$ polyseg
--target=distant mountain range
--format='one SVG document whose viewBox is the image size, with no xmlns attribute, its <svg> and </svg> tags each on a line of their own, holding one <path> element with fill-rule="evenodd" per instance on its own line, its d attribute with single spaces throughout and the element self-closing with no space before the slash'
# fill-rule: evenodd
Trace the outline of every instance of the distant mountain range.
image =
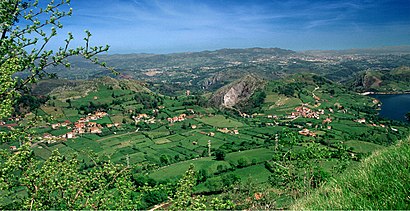
<svg viewBox="0 0 410 211">
<path fill-rule="evenodd" d="M 253 74 L 264 79 L 278 79 L 294 73 L 314 73 L 336 82 L 352 80 L 356 75 L 368 70 L 388 72 L 399 67 L 410 67 L 410 46 L 397 46 L 380 48 L 364 49 L 336 50 L 316 50 L 299 52 L 277 48 L 224 49 L 213 51 L 161 54 L 126 54 L 100 55 L 99 59 L 105 62 L 119 72 L 120 76 L 114 76 L 110 71 L 79 57 L 70 58 L 73 67 L 68 71 L 63 67 L 52 67 L 47 71 L 57 74 L 59 78 L 72 79 L 91 79 L 106 76 L 139 80 L 151 83 L 164 83 L 179 88 L 194 90 L 215 90 L 246 75 Z"/>
</svg>

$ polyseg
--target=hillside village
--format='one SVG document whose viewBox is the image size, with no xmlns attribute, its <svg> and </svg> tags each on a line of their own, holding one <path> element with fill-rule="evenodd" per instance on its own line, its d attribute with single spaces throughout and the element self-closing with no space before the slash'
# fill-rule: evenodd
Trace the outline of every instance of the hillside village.
<svg viewBox="0 0 410 211">
<path fill-rule="evenodd" d="M 272 119 L 276 120 L 272 122 L 271 121 L 265 122 L 265 126 L 278 126 L 280 121 L 286 124 L 284 125 L 290 125 L 287 123 L 290 119 L 291 122 L 299 118 L 313 119 L 322 120 L 320 128 L 316 124 L 313 128 L 313 123 L 308 123 L 304 126 L 296 125 L 300 130 L 297 132 L 301 135 L 309 137 L 316 137 L 317 135 L 314 131 L 322 128 L 326 128 L 328 130 L 332 130 L 332 126 L 330 124 L 334 120 L 330 117 L 334 112 L 333 108 L 328 108 L 329 113 L 325 115 L 325 109 L 320 109 L 314 110 L 309 108 L 309 104 L 303 104 L 300 106 L 295 107 L 293 112 L 289 115 L 265 114 L 255 114 L 249 115 L 245 113 L 239 113 L 244 118 L 262 118 Z M 40 138 L 40 142 L 54 143 L 76 138 L 85 134 L 101 134 L 104 127 L 105 128 L 116 128 L 121 127 L 121 123 L 115 122 L 102 125 L 96 122 L 96 121 L 110 115 L 106 112 L 102 111 L 96 111 L 78 119 L 77 121 L 73 123 L 68 120 L 56 123 L 50 125 L 53 130 L 67 129 L 71 131 L 58 136 L 52 135 L 49 133 L 44 133 Z M 178 122 L 182 122 L 188 119 L 199 118 L 203 115 L 196 115 L 194 109 L 187 109 L 186 112 L 176 116 L 166 118 L 166 122 L 172 125 Z M 131 117 L 137 126 L 141 122 L 148 124 L 164 123 L 163 121 L 145 113 L 141 113 Z M 214 137 L 216 132 L 227 133 L 237 135 L 239 134 L 239 130 L 235 128 L 231 129 L 224 127 L 222 128 L 217 128 L 215 132 L 210 132 L 207 135 Z M 156 114 L 166 107 L 160 105 L 158 108 L 151 111 Z M 355 122 L 365 124 L 367 120 L 364 118 L 352 120 Z M 338 103 L 339 110 L 337 112 L 345 113 L 348 111 Z M 8 127 L 17 126 L 17 124 L 5 124 L 5 122 L 0 122 L 0 126 L 6 126 Z M 380 127 L 385 128 L 384 124 L 378 125 L 370 122 L 367 126 Z M 189 126 L 191 130 L 196 130 L 198 126 L 194 124 Z M 17 122 L 21 119 L 18 117 L 10 120 Z M 392 128 L 393 132 L 398 129 Z"/>
<path fill-rule="evenodd" d="M 54 143 L 58 141 L 63 141 L 67 139 L 72 139 L 87 133 L 96 134 L 101 134 L 103 126 L 94 121 L 101 119 L 109 114 L 105 113 L 107 112 L 97 111 L 98 112 L 88 114 L 86 117 L 82 117 L 77 121 L 73 123 L 68 120 L 63 121 L 65 122 L 51 124 L 51 129 L 58 130 L 62 128 L 71 129 L 71 131 L 59 136 L 54 136 L 48 133 L 43 134 L 40 140 L 48 143 Z M 115 127 L 119 127 L 121 123 L 114 123 L 112 124 L 107 124 L 106 127 L 108 128 Z"/>
</svg>

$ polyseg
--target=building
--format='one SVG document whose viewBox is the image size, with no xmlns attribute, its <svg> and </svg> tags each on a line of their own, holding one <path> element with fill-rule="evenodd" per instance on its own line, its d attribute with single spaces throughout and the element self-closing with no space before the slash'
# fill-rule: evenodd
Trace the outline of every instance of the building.
<svg viewBox="0 0 410 211">
<path fill-rule="evenodd" d="M 306 136 L 310 136 L 314 137 L 317 135 L 313 132 L 312 132 L 309 130 L 305 128 L 306 129 L 301 129 L 303 130 L 299 131 L 299 134 Z"/>
<path fill-rule="evenodd" d="M 62 123 L 61 124 L 62 127 L 66 127 L 72 124 L 71 123 L 69 120 L 66 120 Z"/>
<path fill-rule="evenodd" d="M 355 120 L 355 122 L 362 123 L 366 123 L 366 119 L 364 118 L 360 119 Z"/>
<path fill-rule="evenodd" d="M 226 128 L 221 128 L 223 129 L 219 129 L 217 130 L 223 133 L 226 133 L 231 132 Z"/>
<path fill-rule="evenodd" d="M 322 124 L 331 123 L 332 121 L 332 119 L 330 118 L 325 118 L 327 119 L 323 120 Z"/>
<path fill-rule="evenodd" d="M 74 134 L 74 132 L 69 132 L 67 133 L 66 133 L 64 138 L 71 139 L 75 137 Z"/>
<path fill-rule="evenodd" d="M 148 115 L 144 113 L 145 114 L 139 114 L 137 118 L 140 119 L 147 119 L 150 117 Z"/>
<path fill-rule="evenodd" d="M 97 125 L 97 123 L 95 122 L 88 122 L 87 125 L 87 127 L 96 127 Z"/>
<path fill-rule="evenodd" d="M 61 124 L 60 123 L 56 123 L 51 125 L 52 129 L 58 129 L 59 128 Z"/>
<path fill-rule="evenodd" d="M 101 133 L 102 132 L 100 128 L 96 127 L 91 127 L 90 129 L 89 127 L 89 132 L 94 134 L 99 133 Z"/>
</svg>

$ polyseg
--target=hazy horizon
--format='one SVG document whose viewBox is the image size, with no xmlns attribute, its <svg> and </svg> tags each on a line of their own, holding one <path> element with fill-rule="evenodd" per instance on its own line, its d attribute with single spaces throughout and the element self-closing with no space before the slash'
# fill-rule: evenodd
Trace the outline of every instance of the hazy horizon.
<svg viewBox="0 0 410 211">
<path fill-rule="evenodd" d="M 270 47 L 269 46 L 265 47 L 253 46 L 254 47 L 233 48 L 226 48 L 206 49 L 202 49 L 191 51 L 182 51 L 166 52 L 160 53 L 162 52 L 115 52 L 109 51 L 103 54 L 110 55 L 120 55 L 125 54 L 123 55 L 132 54 L 142 54 L 163 55 L 169 54 L 190 53 L 195 53 L 209 51 L 215 51 L 227 49 L 248 49 L 259 48 L 268 49 L 279 48 L 274 46 Z M 379 46 L 364 48 L 355 48 L 335 49 L 313 49 L 297 50 L 282 48 L 279 49 L 289 50 L 297 52 L 316 51 L 339 51 L 360 50 L 367 50 L 378 49 L 376 50 L 387 48 L 393 48 L 408 47 L 410 52 L 410 45 L 399 45 L 395 46 Z"/>
</svg>

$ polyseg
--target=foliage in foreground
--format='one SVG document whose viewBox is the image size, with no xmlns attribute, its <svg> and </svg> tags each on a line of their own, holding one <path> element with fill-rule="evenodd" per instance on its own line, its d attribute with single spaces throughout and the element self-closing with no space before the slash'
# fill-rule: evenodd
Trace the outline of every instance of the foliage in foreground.
<svg viewBox="0 0 410 211">
<path fill-rule="evenodd" d="M 18 153 L 12 154 L 6 151 L 2 151 L 0 157 L 2 164 L 0 171 L 0 189 L 2 196 L 0 202 L 0 206 L 4 209 L 25 209 L 29 210 L 58 209 L 113 209 L 117 208 L 130 209 L 134 209 L 137 204 L 132 203 L 132 192 L 135 188 L 132 183 L 129 177 L 129 169 L 123 166 L 113 164 L 109 162 L 102 163 L 87 171 L 79 171 L 80 165 L 77 159 L 68 159 L 57 151 L 53 152 L 49 159 L 42 163 L 34 159 L 33 151 L 26 145 L 19 149 Z"/>
<path fill-rule="evenodd" d="M 40 210 L 49 209 L 112 209 L 117 208 L 130 209 L 135 208 L 130 201 L 133 188 L 129 179 L 129 169 L 106 162 L 99 163 L 95 168 L 87 171 L 79 171 L 80 164 L 77 159 L 68 159 L 55 151 L 49 159 L 44 162 L 36 160 L 30 147 L 34 140 L 30 135 L 30 131 L 22 130 L 12 130 L 8 131 L 0 131 L 0 142 L 19 141 L 21 146 L 16 151 L 0 150 L 0 209 L 36 209 Z M 107 51 L 109 46 L 90 46 L 91 33 L 86 31 L 85 43 L 84 47 L 71 48 L 70 44 L 74 38 L 69 32 L 63 46 L 57 50 L 48 50 L 48 46 L 52 39 L 56 38 L 58 30 L 64 28 L 60 20 L 72 14 L 72 9 L 68 8 L 70 0 L 62 0 L 58 1 L 50 0 L 45 4 L 38 1 L 7 0 L 9 1 L 0 1 L 0 99 L 0 121 L 11 117 L 20 95 L 27 91 L 28 85 L 34 83 L 39 79 L 55 76 L 46 71 L 46 67 L 60 65 L 70 67 L 67 58 L 71 56 L 81 56 L 103 66 L 94 56 L 99 53 Z"/>
<path fill-rule="evenodd" d="M 291 208 L 299 210 L 302 209 L 316 210 L 337 209 L 364 209 L 368 210 L 372 209 L 391 210 L 410 210 L 410 204 L 410 138 L 405 141 L 400 142 L 397 145 L 375 153 L 371 156 L 363 161 L 358 167 L 350 170 L 336 178 L 334 181 L 322 187 L 312 194 L 294 204 Z"/>
</svg>

